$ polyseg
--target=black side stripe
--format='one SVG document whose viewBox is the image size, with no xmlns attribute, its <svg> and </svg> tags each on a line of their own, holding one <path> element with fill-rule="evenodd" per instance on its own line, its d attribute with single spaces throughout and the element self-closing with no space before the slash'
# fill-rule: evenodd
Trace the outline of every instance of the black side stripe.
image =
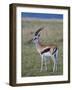
<svg viewBox="0 0 72 90">
<path fill-rule="evenodd" d="M 54 50 L 52 54 L 54 54 L 57 50 L 57 48 L 54 48 Z"/>
<path fill-rule="evenodd" d="M 42 54 L 47 52 L 50 51 L 50 48 L 48 48 L 44 49 L 41 53 Z"/>
</svg>

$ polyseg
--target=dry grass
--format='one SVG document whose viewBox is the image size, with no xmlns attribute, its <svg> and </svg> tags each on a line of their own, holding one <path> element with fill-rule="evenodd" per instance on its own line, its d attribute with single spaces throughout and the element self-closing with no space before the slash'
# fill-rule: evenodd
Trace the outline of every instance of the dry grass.
<svg viewBox="0 0 72 90">
<path fill-rule="evenodd" d="M 41 76 L 56 75 L 62 75 L 63 73 L 63 22 L 61 21 L 55 21 L 57 20 L 49 21 L 37 21 L 39 20 L 33 21 L 35 20 L 29 21 L 28 20 L 26 21 L 22 20 L 22 50 L 21 48 L 22 52 L 22 66 L 21 64 L 22 68 L 21 66 L 22 70 L 21 68 L 22 72 L 22 76 L 24 77 L 25 75 L 26 77 L 29 76 Z M 34 35 L 35 31 L 40 27 L 44 27 L 44 30 L 40 32 L 40 39 L 43 44 L 49 44 L 49 43 L 53 44 L 57 44 L 57 45 L 59 49 L 58 65 L 58 71 L 53 73 L 52 72 L 53 63 L 51 59 L 50 62 L 47 62 L 48 69 L 46 72 L 45 70 L 41 72 L 40 73 L 40 68 L 41 60 L 39 55 L 36 50 L 35 46 L 32 41 L 32 39 Z"/>
</svg>

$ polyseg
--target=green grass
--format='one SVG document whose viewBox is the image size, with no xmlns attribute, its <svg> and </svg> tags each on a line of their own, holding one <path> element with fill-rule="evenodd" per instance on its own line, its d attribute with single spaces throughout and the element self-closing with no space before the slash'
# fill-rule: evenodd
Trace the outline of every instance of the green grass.
<svg viewBox="0 0 72 90">
<path fill-rule="evenodd" d="M 43 21 L 44 22 L 40 21 L 25 21 L 27 20 L 23 21 L 22 19 L 22 44 L 21 42 L 22 46 L 21 51 L 22 52 L 21 56 L 22 54 L 21 65 L 22 63 L 21 67 L 22 65 L 21 69 L 21 73 L 22 77 L 37 76 L 41 76 L 56 75 L 62 75 L 63 73 L 63 22 L 59 21 L 61 22 L 57 21 L 59 22 L 55 21 L 45 21 L 47 22 Z M 58 71 L 53 73 L 52 71 L 53 67 L 53 63 L 51 59 L 49 63 L 47 60 L 47 66 L 48 70 L 47 71 L 43 70 L 41 73 L 40 70 L 41 60 L 40 56 L 36 50 L 35 46 L 32 41 L 32 37 L 34 36 L 34 33 L 38 28 L 39 27 L 41 26 L 44 26 L 45 27 L 43 31 L 40 32 L 40 41 L 44 44 L 49 44 L 49 43 L 53 44 L 57 44 L 59 50 L 58 61 Z"/>
</svg>

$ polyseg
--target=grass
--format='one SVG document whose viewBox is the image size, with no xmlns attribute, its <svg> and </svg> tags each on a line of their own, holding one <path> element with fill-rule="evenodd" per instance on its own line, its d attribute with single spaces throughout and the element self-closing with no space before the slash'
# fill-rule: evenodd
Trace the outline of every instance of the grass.
<svg viewBox="0 0 72 90">
<path fill-rule="evenodd" d="M 62 75 L 63 73 L 63 22 L 61 21 L 54 21 L 56 20 L 50 21 L 41 21 L 35 20 L 37 21 L 32 20 L 28 21 L 28 20 L 26 21 L 22 20 L 22 44 L 21 42 L 22 46 L 21 51 L 22 52 L 21 56 L 22 54 L 21 65 L 22 63 L 21 67 L 22 65 L 21 69 L 21 73 L 22 77 L 37 76 L 46 76 L 51 75 L 49 76 L 54 75 Z M 47 66 L 48 70 L 47 71 L 43 70 L 44 71 L 40 72 L 41 59 L 40 56 L 36 50 L 35 46 L 32 41 L 32 37 L 33 37 L 36 30 L 40 27 L 42 26 L 45 27 L 43 31 L 40 32 L 40 41 L 44 44 L 49 44 L 49 43 L 53 44 L 57 44 L 58 48 L 59 48 L 58 63 L 58 71 L 53 73 L 52 71 L 53 65 L 53 63 L 51 59 L 49 63 L 47 60 Z"/>
</svg>

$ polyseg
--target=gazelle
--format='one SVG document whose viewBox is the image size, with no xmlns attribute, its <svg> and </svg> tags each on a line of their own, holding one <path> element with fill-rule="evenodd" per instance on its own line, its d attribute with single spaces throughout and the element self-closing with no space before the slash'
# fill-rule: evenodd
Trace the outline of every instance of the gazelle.
<svg viewBox="0 0 72 90">
<path fill-rule="evenodd" d="M 58 57 L 58 49 L 56 45 L 50 45 L 52 44 L 46 45 L 42 45 L 40 42 L 40 38 L 39 40 L 40 35 L 39 32 L 44 29 L 42 28 L 38 29 L 35 33 L 34 38 L 33 36 L 33 41 L 35 44 L 37 50 L 41 57 L 41 72 L 43 69 L 43 63 L 45 66 L 45 70 L 47 70 L 47 63 L 46 62 L 47 58 L 51 57 L 53 61 L 54 65 L 53 66 L 53 72 L 56 70 L 57 71 Z"/>
</svg>

